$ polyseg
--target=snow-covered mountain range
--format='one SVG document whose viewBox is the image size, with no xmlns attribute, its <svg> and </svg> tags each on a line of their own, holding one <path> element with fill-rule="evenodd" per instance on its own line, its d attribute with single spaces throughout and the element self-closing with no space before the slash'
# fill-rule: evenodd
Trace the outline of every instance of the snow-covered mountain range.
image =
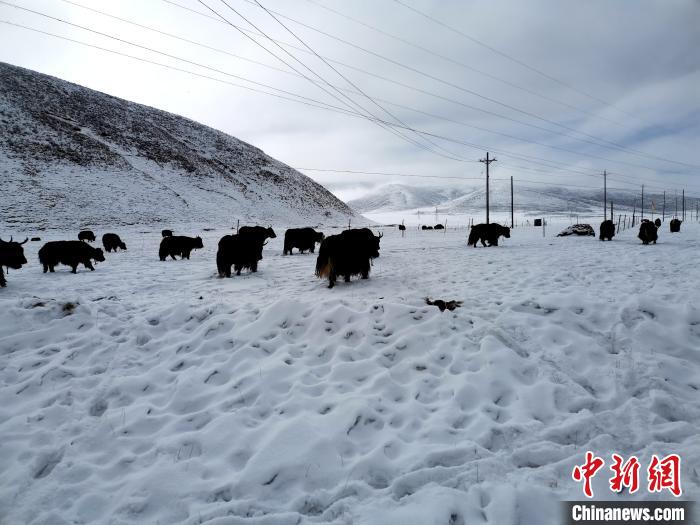
<svg viewBox="0 0 700 525">
<path fill-rule="evenodd" d="M 0 196 L 0 223 L 13 226 L 26 225 L 41 228 L 59 228 L 105 224 L 143 224 L 199 222 L 222 225 L 236 221 L 295 224 L 342 223 L 355 214 L 350 208 L 319 184 L 254 147 L 224 133 L 182 117 L 110 96 L 62 80 L 0 62 L 0 172 L 3 181 Z"/>
<path fill-rule="evenodd" d="M 422 186 L 413 186 L 398 184 L 390 184 L 378 187 L 368 194 L 348 202 L 352 208 L 362 213 L 381 213 L 414 210 L 430 212 L 437 208 L 441 214 L 455 214 L 472 213 L 483 209 L 485 205 L 485 189 L 483 184 L 475 185 L 470 181 L 458 187 Z M 572 213 L 583 214 L 602 214 L 603 202 L 603 191 L 572 188 L 553 185 L 518 184 L 516 180 L 514 191 L 515 208 L 518 213 L 533 214 L 541 213 L 562 214 Z M 490 208 L 496 212 L 504 212 L 510 210 L 510 183 L 506 181 L 492 181 L 490 185 Z M 641 206 L 641 196 L 631 192 L 615 190 L 608 190 L 608 203 L 613 202 L 616 209 L 628 211 Z M 663 196 L 658 194 L 645 194 L 645 212 L 650 213 L 653 200 L 655 212 L 661 213 Z M 666 208 L 667 214 L 674 212 L 675 200 L 673 195 L 667 195 Z M 688 209 L 695 208 L 694 202 L 686 199 Z"/>
</svg>

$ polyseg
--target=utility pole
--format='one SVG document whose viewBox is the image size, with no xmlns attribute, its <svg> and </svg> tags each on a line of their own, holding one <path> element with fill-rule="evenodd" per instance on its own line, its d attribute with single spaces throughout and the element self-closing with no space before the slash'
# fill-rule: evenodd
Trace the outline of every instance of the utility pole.
<svg viewBox="0 0 700 525">
<path fill-rule="evenodd" d="M 604 219 L 606 218 L 607 214 L 607 173 L 605 169 L 604 171 Z"/>
<path fill-rule="evenodd" d="M 611 213 L 610 218 L 611 221 L 614 221 L 614 203 L 615 202 L 611 201 L 610 212 Z"/>
<path fill-rule="evenodd" d="M 489 213 L 489 165 L 493 162 L 498 160 L 494 158 L 489 159 L 489 154 L 488 151 L 485 159 L 480 159 L 479 162 L 485 163 L 486 167 L 486 224 L 490 224 Z"/>
<path fill-rule="evenodd" d="M 514 196 L 513 187 L 513 176 L 511 176 L 510 179 L 511 200 L 511 228 L 514 228 L 514 203 L 513 194 Z"/>
<path fill-rule="evenodd" d="M 645 218 L 644 217 L 644 186 L 642 183 L 641 196 L 641 219 Z"/>
<path fill-rule="evenodd" d="M 677 218 L 678 214 L 678 205 L 677 192 L 676 190 L 675 199 L 675 212 L 674 217 Z"/>
<path fill-rule="evenodd" d="M 663 199 L 662 218 L 662 222 L 665 222 L 665 213 L 666 195 L 666 191 L 664 191 L 663 194 Z"/>
<path fill-rule="evenodd" d="M 684 188 L 682 191 L 682 220 L 685 221 L 685 203 Z"/>
</svg>

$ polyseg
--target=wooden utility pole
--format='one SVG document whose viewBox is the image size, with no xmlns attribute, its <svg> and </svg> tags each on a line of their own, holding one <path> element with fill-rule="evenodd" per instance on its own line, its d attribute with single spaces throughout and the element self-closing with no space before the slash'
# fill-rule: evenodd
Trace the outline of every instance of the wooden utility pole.
<svg viewBox="0 0 700 525">
<path fill-rule="evenodd" d="M 513 176 L 511 176 L 510 179 L 510 183 L 511 203 L 511 228 L 514 228 L 514 203 L 513 194 L 514 196 L 513 187 Z"/>
<path fill-rule="evenodd" d="M 604 219 L 606 218 L 607 214 L 607 173 L 605 169 L 604 171 Z"/>
<path fill-rule="evenodd" d="M 678 214 L 678 204 L 677 193 L 676 191 L 675 200 L 675 211 L 674 218 L 677 218 Z"/>
<path fill-rule="evenodd" d="M 611 213 L 610 218 L 611 221 L 614 221 L 614 203 L 615 202 L 611 201 L 610 212 Z"/>
<path fill-rule="evenodd" d="M 645 218 L 644 217 L 644 186 L 642 183 L 641 194 L 641 219 Z"/>
<path fill-rule="evenodd" d="M 485 159 L 480 159 L 479 162 L 485 163 L 486 167 L 486 224 L 490 224 L 489 209 L 490 204 L 489 199 L 489 165 L 493 162 L 498 160 L 494 158 L 489 159 L 489 155 L 488 151 Z"/>
</svg>

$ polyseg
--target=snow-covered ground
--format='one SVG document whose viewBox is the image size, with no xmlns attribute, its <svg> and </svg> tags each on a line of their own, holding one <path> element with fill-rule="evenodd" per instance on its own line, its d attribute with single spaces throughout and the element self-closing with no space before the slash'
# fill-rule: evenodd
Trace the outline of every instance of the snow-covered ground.
<svg viewBox="0 0 700 525">
<path fill-rule="evenodd" d="M 689 222 L 674 236 L 663 225 L 658 245 L 642 246 L 630 229 L 606 244 L 594 238 L 554 238 L 568 222 L 546 228 L 518 228 L 497 248 L 466 248 L 466 229 L 438 232 L 409 230 L 405 238 L 387 228 L 370 279 L 328 288 L 313 275 L 314 255 L 281 256 L 283 230 L 266 246 L 259 273 L 221 280 L 215 276 L 215 244 L 224 231 L 202 232 L 205 246 L 188 261 L 158 262 L 159 231 L 119 230 L 130 250 L 111 255 L 92 272 L 42 274 L 35 254 L 42 243 L 27 243 L 28 267 L 11 273 L 0 295 L 0 523 L 404 524 L 559 524 L 559 500 L 583 499 L 581 487 L 570 479 L 573 465 L 582 463 L 587 449 L 609 459 L 610 452 L 639 457 L 644 469 L 652 455 L 681 454 L 683 499 L 700 497 L 700 264 L 700 226 Z M 424 298 L 464 300 L 462 308 L 442 313 Z M 614 499 L 604 473 L 593 480 L 597 499 Z M 75 237 L 53 232 L 42 240 Z M 636 499 L 652 498 L 642 487 Z"/>
</svg>

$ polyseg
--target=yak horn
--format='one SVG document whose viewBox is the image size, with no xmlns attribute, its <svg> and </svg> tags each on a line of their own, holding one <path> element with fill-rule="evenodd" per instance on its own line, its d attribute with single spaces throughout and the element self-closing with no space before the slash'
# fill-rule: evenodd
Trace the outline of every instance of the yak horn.
<svg viewBox="0 0 700 525">
<path fill-rule="evenodd" d="M 28 236 L 23 242 L 22 242 L 18 244 L 23 245 L 28 242 Z"/>
</svg>

